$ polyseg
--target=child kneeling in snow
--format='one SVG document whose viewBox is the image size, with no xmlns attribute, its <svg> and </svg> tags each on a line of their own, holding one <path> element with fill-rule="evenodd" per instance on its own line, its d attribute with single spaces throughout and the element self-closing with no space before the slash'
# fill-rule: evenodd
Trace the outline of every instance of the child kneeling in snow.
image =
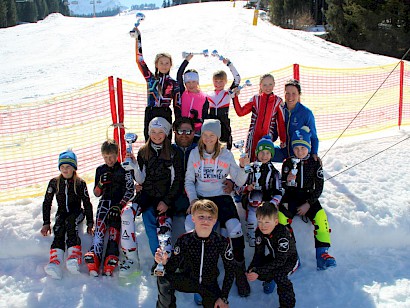
<svg viewBox="0 0 410 308">
<path fill-rule="evenodd" d="M 76 172 L 77 168 L 77 156 L 70 150 L 59 154 L 58 167 L 61 173 L 59 176 L 50 180 L 47 189 L 43 204 L 43 226 L 41 230 L 41 235 L 46 236 L 51 233 L 50 213 L 53 199 L 55 194 L 58 206 L 53 229 L 55 236 L 50 251 L 50 261 L 45 268 L 45 272 L 53 278 L 58 279 L 62 279 L 62 269 L 61 265 L 64 257 L 65 245 L 67 245 L 67 249 L 68 255 L 66 261 L 66 266 L 69 271 L 74 274 L 79 273 L 79 264 L 81 264 L 81 241 L 78 235 L 78 226 L 83 220 L 85 215 L 87 219 L 87 233 L 93 235 L 93 211 L 88 192 L 86 182 L 79 177 Z M 83 204 L 83 210 L 81 207 L 81 201 Z"/>
<path fill-rule="evenodd" d="M 319 198 L 322 192 L 324 183 L 322 166 L 320 160 L 316 160 L 310 155 L 311 147 L 311 137 L 309 128 L 305 125 L 300 129 L 296 130 L 292 136 L 291 143 L 293 150 L 294 156 L 285 159 L 282 166 L 282 187 L 286 190 L 279 207 L 280 212 L 279 217 L 279 223 L 287 226 L 292 233 L 291 223 L 294 215 L 307 216 L 314 226 L 314 232 L 316 252 L 317 266 L 317 270 L 325 270 L 329 267 L 335 267 L 336 263 L 335 259 L 327 253 L 330 246 L 330 230 L 326 214 L 319 201 Z"/>
</svg>

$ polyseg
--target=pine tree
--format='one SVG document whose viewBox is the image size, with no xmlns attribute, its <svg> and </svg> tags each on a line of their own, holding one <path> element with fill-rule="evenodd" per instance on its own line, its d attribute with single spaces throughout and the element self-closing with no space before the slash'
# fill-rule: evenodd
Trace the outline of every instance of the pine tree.
<svg viewBox="0 0 410 308">
<path fill-rule="evenodd" d="M 47 4 L 45 0 L 35 0 L 37 6 L 38 12 L 38 20 L 42 20 L 46 17 L 48 13 L 48 9 Z"/>
<path fill-rule="evenodd" d="M 7 10 L 7 27 L 15 26 L 17 23 L 17 12 L 15 0 L 6 0 Z"/>
<path fill-rule="evenodd" d="M 8 26 L 7 23 L 7 8 L 6 1 L 4 0 L 0 0 L 0 28 L 4 28 Z"/>
</svg>

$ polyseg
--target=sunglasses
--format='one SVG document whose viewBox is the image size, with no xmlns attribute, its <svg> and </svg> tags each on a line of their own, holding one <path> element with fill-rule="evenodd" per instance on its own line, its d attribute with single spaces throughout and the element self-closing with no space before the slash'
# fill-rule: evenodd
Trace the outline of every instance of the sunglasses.
<svg viewBox="0 0 410 308">
<path fill-rule="evenodd" d="M 182 134 L 191 135 L 193 131 L 194 130 L 187 130 L 177 129 L 176 131 L 178 135 L 184 135 Z"/>
</svg>

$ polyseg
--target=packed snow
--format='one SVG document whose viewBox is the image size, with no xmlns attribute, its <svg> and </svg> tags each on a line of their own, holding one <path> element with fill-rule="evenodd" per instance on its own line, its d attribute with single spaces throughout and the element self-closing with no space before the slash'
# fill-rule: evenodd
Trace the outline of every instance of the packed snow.
<svg viewBox="0 0 410 308">
<path fill-rule="evenodd" d="M 330 253 L 337 259 L 338 267 L 320 272 L 316 270 L 312 225 L 297 218 L 293 223 L 302 266 L 292 277 L 298 307 L 410 307 L 410 189 L 408 156 L 410 130 L 406 128 L 396 129 L 356 138 L 341 139 L 327 152 L 333 141 L 320 143 L 320 154 L 323 160 L 326 181 L 321 203 L 327 212 L 332 232 L 332 246 Z M 0 76 L 0 105 L 30 102 L 77 89 L 111 75 L 134 81 L 143 82 L 134 60 L 134 41 L 127 36 L 135 21 L 135 15 L 118 16 L 107 18 L 82 19 L 51 15 L 45 21 L 0 30 Z M 174 56 L 173 76 L 182 58 L 181 51 L 200 51 L 206 48 L 215 49 L 232 60 L 243 77 L 256 76 L 294 63 L 324 67 L 358 67 L 380 65 L 397 62 L 396 59 L 353 50 L 327 42 L 309 33 L 281 29 L 259 20 L 257 27 L 252 26 L 253 11 L 244 9 L 239 2 L 234 9 L 231 2 L 186 5 L 146 12 L 146 18 L 141 25 L 144 55 L 150 67 L 157 52 L 168 51 Z M 41 236 L 43 198 L 39 197 L 0 204 L 0 307 L 155 307 L 157 292 L 155 278 L 150 275 L 150 268 L 153 262 L 141 217 L 136 218 L 142 274 L 125 283 L 116 276 L 92 278 L 88 276 L 85 266 L 81 265 L 81 275 L 74 276 L 65 271 L 62 281 L 48 278 L 44 271 L 52 238 Z M 264 295 L 261 282 L 252 282 L 252 294 L 247 298 L 240 298 L 234 285 L 229 296 L 230 307 L 278 307 L 278 294 Z M 212 72 L 218 68 L 218 63 L 196 56 L 193 60 L 203 83 L 211 83 Z M 177 293 L 177 307 L 195 307 L 192 294 Z M 81 226 L 83 253 L 91 246 L 91 238 Z M 246 248 L 247 263 L 251 261 L 252 251 Z M 98 199 L 91 197 L 95 212 Z M 383 150 L 404 139 L 389 150 Z M 53 221 L 56 208 L 54 203 L 52 214 Z M 374 158 L 360 162 L 380 152 Z M 240 216 L 245 215 L 239 205 Z M 283 89 L 276 89 L 281 96 Z"/>
</svg>

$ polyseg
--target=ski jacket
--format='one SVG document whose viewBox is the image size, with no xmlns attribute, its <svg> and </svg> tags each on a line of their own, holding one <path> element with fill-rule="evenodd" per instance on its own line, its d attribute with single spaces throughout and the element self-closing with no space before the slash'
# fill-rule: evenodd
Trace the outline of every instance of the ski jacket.
<svg viewBox="0 0 410 308">
<path fill-rule="evenodd" d="M 48 185 L 42 207 L 43 213 L 43 225 L 50 224 L 50 216 L 51 208 L 54 196 L 55 194 L 58 208 L 57 211 L 57 215 L 65 215 L 73 213 L 77 215 L 81 212 L 81 201 L 82 203 L 87 221 L 87 225 L 93 225 L 93 209 L 90 200 L 86 182 L 78 178 L 75 184 L 73 179 L 65 179 L 60 177 L 58 193 L 57 188 L 58 178 L 54 178 L 50 180 Z M 73 189 L 76 184 L 76 190 Z"/>
<path fill-rule="evenodd" d="M 288 156 L 293 156 L 293 152 L 291 144 L 291 138 L 294 132 L 299 129 L 303 126 L 308 126 L 310 130 L 311 136 L 311 154 L 318 154 L 319 139 L 318 141 L 314 115 L 311 110 L 299 102 L 298 102 L 293 110 L 291 111 L 287 108 L 287 104 L 282 105 L 281 107 L 284 116 L 287 136 L 286 137 L 286 146 L 288 150 Z"/>
<path fill-rule="evenodd" d="M 262 173 L 258 181 L 259 185 L 262 187 L 263 201 L 268 201 L 276 205 L 278 205 L 282 198 L 282 192 L 281 177 L 279 172 L 274 166 L 272 162 L 261 164 L 259 172 Z M 252 166 L 252 173 L 249 174 L 246 184 L 248 185 L 256 183 L 256 179 L 255 174 L 257 170 L 255 166 Z M 242 193 L 247 194 L 251 193 L 246 189 L 246 188 L 244 185 Z"/>
<path fill-rule="evenodd" d="M 242 168 L 236 164 L 233 154 L 225 148 L 222 149 L 219 155 L 216 159 L 212 159 L 213 154 L 204 153 L 204 159 L 201 159 L 198 148 L 194 148 L 191 152 L 189 157 L 187 169 L 185 177 L 185 189 L 190 202 L 198 198 L 198 196 L 205 197 L 212 197 L 216 196 L 227 195 L 224 191 L 224 182 L 228 175 L 239 187 L 245 184 L 247 176 L 243 168 Z"/>
<path fill-rule="evenodd" d="M 141 38 L 141 34 L 137 28 L 138 37 L 136 43 L 136 60 L 138 67 L 146 81 L 147 85 L 147 107 L 169 107 L 172 103 L 174 108 L 175 108 L 179 99 L 179 87 L 177 81 L 170 77 L 169 73 L 165 74 L 160 73 L 156 71 L 154 75 L 151 71 L 150 71 L 144 60 L 142 51 Z"/>
<path fill-rule="evenodd" d="M 100 196 L 100 200 L 107 200 L 111 201 L 111 205 L 119 205 L 124 206 L 133 198 L 134 194 L 134 183 L 133 178 L 131 173 L 123 168 L 119 162 L 116 162 L 113 167 L 109 167 L 106 163 L 96 168 L 95 183 L 94 189 L 96 187 L 100 180 L 101 175 L 107 172 L 112 173 L 112 183 L 104 185 L 102 195 Z"/>
<path fill-rule="evenodd" d="M 309 154 L 308 157 L 296 164 L 297 171 L 296 178 L 297 187 L 287 186 L 287 177 L 295 165 L 292 161 L 292 157 L 285 159 L 282 166 L 282 186 L 285 190 L 285 193 L 282 202 L 289 202 L 296 201 L 301 205 L 307 201 L 311 205 L 317 202 L 323 190 L 324 183 L 322 166 L 320 161 L 316 161 Z"/>
<path fill-rule="evenodd" d="M 248 271 L 256 272 L 259 276 L 258 279 L 264 281 L 269 281 L 273 279 L 273 273 L 279 271 L 291 274 L 296 269 L 298 262 L 298 256 L 296 248 L 296 243 L 294 238 L 286 227 L 280 224 L 278 224 L 270 234 L 267 235 L 263 234 L 257 227 L 255 235 L 255 250 L 253 258 L 249 266 Z"/>
<path fill-rule="evenodd" d="M 276 141 L 279 135 L 281 143 L 286 143 L 286 133 L 283 112 L 281 106 L 283 102 L 281 98 L 272 93 L 268 94 L 263 93 L 258 95 L 254 95 L 242 108 L 239 102 L 238 96 L 235 96 L 234 101 L 234 107 L 238 116 L 244 116 L 252 112 L 251 119 L 246 146 L 246 150 L 252 162 L 255 160 L 255 151 L 257 143 L 263 136 L 270 135 L 273 142 Z"/>
<path fill-rule="evenodd" d="M 165 266 L 166 272 L 171 273 L 175 273 L 178 269 L 187 275 L 192 279 L 198 280 L 199 284 L 205 286 L 214 285 L 219 275 L 218 264 L 219 257 L 221 257 L 223 262 L 225 272 L 222 289 L 221 297 L 228 298 L 229 292 L 233 283 L 234 278 L 235 266 L 231 244 L 227 239 L 213 231 L 207 238 L 202 238 L 198 237 L 195 231 L 181 235 L 175 243 L 173 253 Z"/>
<path fill-rule="evenodd" d="M 179 152 L 171 147 L 171 160 L 165 160 L 160 157 L 161 150 L 156 151 L 149 144 L 149 149 L 151 153 L 150 159 L 146 160 L 144 158 L 141 154 L 141 148 L 139 151 L 137 157 L 137 162 L 138 164 L 134 169 L 136 175 L 137 182 L 142 185 L 142 192 L 146 194 L 150 197 L 160 199 L 170 208 L 173 206 L 175 201 L 182 191 L 183 179 L 183 162 Z M 143 211 L 151 206 L 155 206 L 152 204 L 140 204 Z M 141 178 L 137 174 L 141 172 L 145 175 Z"/>
<path fill-rule="evenodd" d="M 209 103 L 205 94 L 201 91 L 197 93 L 194 93 L 186 91 L 183 78 L 184 73 L 186 68 L 189 63 L 187 60 L 184 60 L 177 72 L 177 81 L 179 86 L 180 92 L 180 98 L 179 105 L 176 107 L 180 110 L 175 110 L 175 117 L 177 118 L 182 116 L 192 118 L 194 119 L 195 131 L 196 136 L 200 136 L 200 132 L 202 125 L 203 119 L 206 118 L 207 112 L 209 107 Z M 192 112 L 194 109 L 195 113 Z"/>
</svg>

